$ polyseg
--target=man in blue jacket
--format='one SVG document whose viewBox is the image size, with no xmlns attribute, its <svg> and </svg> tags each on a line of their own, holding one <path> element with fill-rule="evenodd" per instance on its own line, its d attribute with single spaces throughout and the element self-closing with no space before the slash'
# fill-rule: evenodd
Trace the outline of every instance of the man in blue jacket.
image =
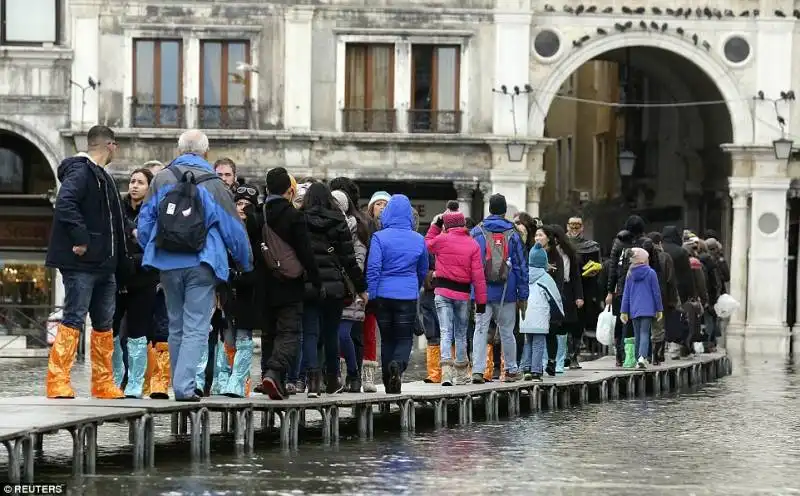
<svg viewBox="0 0 800 496">
<path fill-rule="evenodd" d="M 476 323 L 473 338 L 473 384 L 484 384 L 484 371 L 487 359 L 487 339 L 489 326 L 492 319 L 496 322 L 500 335 L 506 372 L 504 381 L 511 382 L 519 380 L 520 376 L 517 364 L 516 342 L 513 332 L 515 327 L 517 307 L 524 313 L 526 308 L 529 291 L 528 282 L 528 267 L 524 252 L 524 245 L 513 223 L 506 219 L 507 205 L 505 197 L 500 194 L 493 194 L 489 201 L 489 216 L 470 232 L 479 245 L 487 279 L 487 290 L 488 296 L 485 311 L 479 307 L 476 311 Z M 502 254 L 502 260 L 490 260 L 487 256 L 487 250 L 493 253 Z M 497 271 L 498 262 L 504 264 L 506 268 Z"/>
<path fill-rule="evenodd" d="M 116 273 L 124 274 L 127 257 L 120 197 L 115 181 L 104 169 L 112 160 L 117 147 L 113 131 L 105 126 L 94 126 L 87 133 L 88 151 L 66 159 L 59 165 L 57 173 L 60 184 L 45 265 L 61 271 L 65 292 L 63 316 L 49 356 L 46 384 L 46 393 L 49 398 L 75 398 L 70 381 L 70 374 L 88 312 L 93 327 L 91 337 L 91 392 L 93 397 L 103 399 L 123 398 L 123 394 L 114 382 L 112 372 L 113 336 L 111 331 L 117 291 Z"/>
<path fill-rule="evenodd" d="M 171 169 L 176 168 L 179 176 L 191 171 L 196 178 L 206 174 L 214 174 L 214 170 L 206 160 L 209 146 L 207 137 L 201 131 L 191 130 L 182 134 L 178 143 L 179 156 L 154 178 L 139 215 L 137 237 L 144 250 L 143 266 L 158 269 L 161 275 L 161 283 L 165 292 L 169 322 L 169 343 L 173 390 L 177 401 L 199 401 L 202 391 L 198 392 L 195 377 L 207 348 L 208 335 L 215 304 L 215 289 L 218 284 L 229 279 L 228 251 L 245 272 L 253 271 L 253 260 L 248 236 L 225 183 L 216 178 L 197 184 L 198 193 L 203 205 L 207 235 L 205 244 L 199 253 L 179 253 L 156 247 L 157 226 L 160 203 L 168 192 L 176 186 L 177 180 Z"/>
</svg>

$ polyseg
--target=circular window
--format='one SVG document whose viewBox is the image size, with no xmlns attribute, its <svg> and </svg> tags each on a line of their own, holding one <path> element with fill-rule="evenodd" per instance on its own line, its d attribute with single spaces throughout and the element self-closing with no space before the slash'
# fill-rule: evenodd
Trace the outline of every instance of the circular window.
<svg viewBox="0 0 800 496">
<path fill-rule="evenodd" d="M 544 30 L 537 34 L 534 40 L 534 49 L 539 56 L 543 58 L 550 58 L 556 55 L 560 47 L 560 40 L 558 35 L 554 31 L 548 30 Z"/>
<path fill-rule="evenodd" d="M 748 59 L 751 50 L 748 42 L 742 36 L 732 36 L 724 43 L 724 55 L 727 60 L 732 63 L 741 63 Z"/>
<path fill-rule="evenodd" d="M 761 215 L 758 220 L 758 227 L 761 232 L 766 235 L 770 235 L 775 233 L 778 230 L 780 222 L 777 216 L 774 213 L 768 212 Z"/>
</svg>

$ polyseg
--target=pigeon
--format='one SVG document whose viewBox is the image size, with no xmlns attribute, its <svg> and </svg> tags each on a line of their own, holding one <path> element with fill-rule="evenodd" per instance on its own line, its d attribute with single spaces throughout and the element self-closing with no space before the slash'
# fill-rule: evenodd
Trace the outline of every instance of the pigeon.
<svg viewBox="0 0 800 496">
<path fill-rule="evenodd" d="M 610 7 L 610 6 L 603 9 L 602 12 L 607 14 L 612 13 L 613 13 L 613 7 Z"/>
<path fill-rule="evenodd" d="M 580 42 L 582 43 L 589 40 L 590 38 L 590 36 L 588 35 L 584 35 L 584 36 L 580 38 Z"/>
<path fill-rule="evenodd" d="M 705 41 L 705 39 L 702 43 L 703 47 L 708 51 L 710 51 L 711 46 L 708 41 Z"/>
<path fill-rule="evenodd" d="M 656 15 L 661 15 L 662 13 L 661 9 L 657 7 L 652 7 L 651 12 Z"/>
<path fill-rule="evenodd" d="M 780 18 L 784 18 L 787 16 L 780 10 L 775 10 L 774 12 L 775 16 Z"/>
<path fill-rule="evenodd" d="M 711 9 L 710 9 L 707 7 L 706 6 L 703 10 L 703 14 L 710 19 L 712 16 L 713 15 Z"/>
<path fill-rule="evenodd" d="M 632 21 L 627 21 L 624 26 L 626 29 L 630 29 L 631 28 L 633 24 Z"/>
<path fill-rule="evenodd" d="M 786 125 L 786 121 L 785 120 L 782 116 L 778 115 L 777 118 L 777 120 L 780 126 L 782 126 L 782 127 Z"/>
<path fill-rule="evenodd" d="M 578 15 L 579 15 L 585 11 L 584 6 L 581 4 L 580 6 L 579 4 L 575 10 L 575 14 Z"/>
<path fill-rule="evenodd" d="M 666 11 L 667 15 L 675 15 L 676 13 L 676 11 L 675 10 L 670 8 L 666 8 Z"/>
<path fill-rule="evenodd" d="M 676 30 L 676 31 L 680 36 L 684 36 L 685 32 L 683 28 L 679 27 Z"/>
<path fill-rule="evenodd" d="M 725 9 L 724 14 L 727 17 L 735 17 L 735 15 L 733 11 L 729 9 Z"/>
<path fill-rule="evenodd" d="M 653 20 L 650 24 L 650 26 L 652 29 L 657 30 L 659 29 L 659 24 L 654 21 Z"/>
<path fill-rule="evenodd" d="M 675 15 L 679 17 L 683 15 L 684 11 L 684 9 L 683 8 L 679 8 L 675 11 Z"/>
<path fill-rule="evenodd" d="M 759 17 L 760 15 L 760 10 L 758 9 L 754 9 L 753 12 L 753 16 L 755 17 Z"/>
<path fill-rule="evenodd" d="M 765 96 L 763 91 L 759 90 L 757 93 L 757 95 L 758 99 L 763 100 L 765 99 Z"/>
<path fill-rule="evenodd" d="M 555 8 L 552 6 L 548 4 L 547 3 L 544 7 L 545 12 L 555 12 Z"/>
<path fill-rule="evenodd" d="M 695 45 L 697 45 L 699 40 L 698 36 L 697 34 L 693 34 L 692 37 L 692 39 Z"/>
<path fill-rule="evenodd" d="M 597 11 L 597 7 L 593 5 L 588 7 L 587 6 L 586 11 L 588 13 L 594 13 Z"/>
<path fill-rule="evenodd" d="M 712 14 L 713 12 L 714 17 L 718 18 L 716 19 L 720 19 L 722 18 L 722 14 L 720 10 L 718 9 L 713 9 Z"/>
<path fill-rule="evenodd" d="M 634 10 L 635 13 L 640 15 L 645 13 L 646 11 L 647 10 L 643 7 L 639 7 Z"/>
<path fill-rule="evenodd" d="M 572 7 L 564 5 L 566 6 L 563 7 L 563 11 L 567 13 L 574 13 L 574 9 Z"/>
<path fill-rule="evenodd" d="M 748 17 L 750 16 L 750 12 L 749 10 L 745 10 L 740 13 L 739 17 Z"/>
<path fill-rule="evenodd" d="M 639 25 L 643 30 L 647 30 L 647 23 L 644 21 L 640 21 Z"/>
<path fill-rule="evenodd" d="M 663 23 L 661 27 L 661 31 L 662 33 L 666 31 L 668 29 L 668 25 L 667 23 Z"/>
<path fill-rule="evenodd" d="M 701 11 L 703 10 L 698 7 L 697 9 L 696 7 L 695 13 L 698 18 L 702 16 L 703 12 Z"/>
<path fill-rule="evenodd" d="M 789 90 L 787 93 L 787 99 L 793 101 L 795 100 L 795 94 L 793 90 Z"/>
<path fill-rule="evenodd" d="M 608 33 L 605 29 L 601 28 L 598 27 L 596 31 L 598 35 L 607 35 Z"/>
<path fill-rule="evenodd" d="M 631 14 L 633 13 L 631 9 L 627 7 L 623 6 L 622 9 L 621 9 L 624 14 Z"/>
<path fill-rule="evenodd" d="M 623 32 L 625 31 L 625 27 L 621 24 L 620 23 L 616 23 L 615 22 L 614 27 L 617 31 Z"/>
<path fill-rule="evenodd" d="M 780 99 L 782 100 L 786 100 L 787 98 L 787 93 L 784 91 L 782 91 L 778 94 L 780 94 Z"/>
<path fill-rule="evenodd" d="M 684 18 L 687 19 L 691 16 L 692 12 L 692 9 L 686 9 L 684 13 Z"/>
</svg>

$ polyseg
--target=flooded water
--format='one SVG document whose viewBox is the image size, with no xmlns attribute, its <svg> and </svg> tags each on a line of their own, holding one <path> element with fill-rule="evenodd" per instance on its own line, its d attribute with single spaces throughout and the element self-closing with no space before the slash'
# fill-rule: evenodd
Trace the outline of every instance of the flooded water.
<svg viewBox="0 0 800 496">
<path fill-rule="evenodd" d="M 187 444 L 158 444 L 155 470 L 137 473 L 131 469 L 130 455 L 123 451 L 128 429 L 110 423 L 100 427 L 98 475 L 69 481 L 76 494 L 346 494 L 350 495 L 453 494 L 555 495 L 560 494 L 658 495 L 717 494 L 800 494 L 800 392 L 800 374 L 779 360 L 749 360 L 733 355 L 734 374 L 695 391 L 657 399 L 636 399 L 529 415 L 511 420 L 438 430 L 418 426 L 416 434 L 404 436 L 377 423 L 374 440 L 343 439 L 338 446 L 324 447 L 314 440 L 303 441 L 296 452 L 282 452 L 273 440 L 258 438 L 254 456 L 236 455 L 230 438 L 215 437 L 210 463 L 190 463 Z M 43 394 L 44 361 L 0 361 L 0 395 Z M 50 466 L 37 470 L 38 478 L 64 483 L 69 477 L 69 436 L 62 434 L 45 438 L 44 453 Z M 79 393 L 86 394 L 88 369 L 80 364 L 74 374 Z M 161 438 L 169 438 L 168 416 L 158 423 Z M 414 351 L 418 362 L 423 353 Z M 422 373 L 417 362 L 415 374 Z"/>
</svg>

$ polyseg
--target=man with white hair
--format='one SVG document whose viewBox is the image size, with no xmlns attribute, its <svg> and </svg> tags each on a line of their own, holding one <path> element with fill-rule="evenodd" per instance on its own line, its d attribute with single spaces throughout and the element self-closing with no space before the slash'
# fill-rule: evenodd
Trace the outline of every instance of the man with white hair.
<svg viewBox="0 0 800 496">
<path fill-rule="evenodd" d="M 169 321 L 169 343 L 173 390 L 177 401 L 198 401 L 202 393 L 202 385 L 196 383 L 196 374 L 208 352 L 207 340 L 214 307 L 216 286 L 229 278 L 228 251 L 243 272 L 253 271 L 253 260 L 248 236 L 225 182 L 221 181 L 206 159 L 209 147 L 207 135 L 197 130 L 189 130 L 180 135 L 178 146 L 178 157 L 165 169 L 155 176 L 139 215 L 137 239 L 144 250 L 142 266 L 158 269 L 165 294 Z M 205 239 L 191 250 L 176 241 L 180 224 L 169 218 L 182 215 L 186 224 L 194 215 L 200 218 L 200 232 L 205 231 Z M 195 188 L 198 201 L 188 207 L 184 204 L 176 205 L 185 199 L 169 193 L 177 189 Z M 169 226 L 177 226 L 172 233 Z"/>
</svg>

